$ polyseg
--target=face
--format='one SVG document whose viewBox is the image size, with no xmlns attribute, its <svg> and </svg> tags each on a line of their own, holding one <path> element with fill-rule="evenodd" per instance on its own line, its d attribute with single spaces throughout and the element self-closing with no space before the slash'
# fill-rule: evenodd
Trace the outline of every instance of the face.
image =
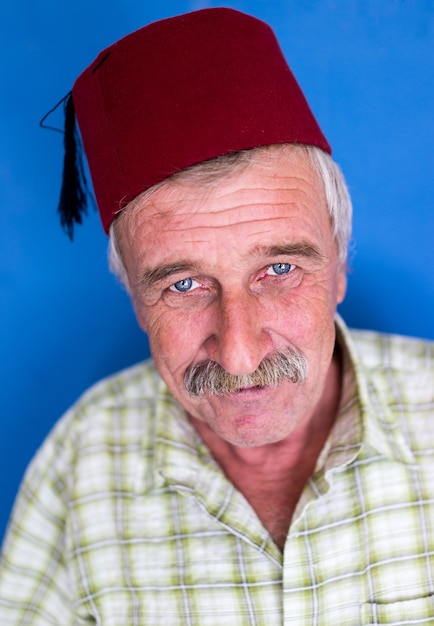
<svg viewBox="0 0 434 626">
<path fill-rule="evenodd" d="M 343 299 L 345 288 L 345 268 L 339 264 L 322 185 L 313 169 L 296 148 L 287 148 L 280 158 L 272 161 L 266 152 L 244 169 L 209 185 L 171 183 L 160 189 L 138 209 L 119 223 L 119 236 L 139 324 L 148 333 L 152 355 L 161 375 L 171 391 L 191 416 L 206 423 L 221 438 L 236 446 L 259 446 L 283 440 L 302 422 L 310 419 L 319 408 L 331 363 L 335 343 L 334 316 L 337 304 Z M 193 399 L 184 388 L 184 375 L 189 366 L 211 360 L 221 365 L 228 373 L 241 375 L 253 373 L 264 358 L 290 346 L 302 351 L 308 362 L 308 375 L 303 385 L 286 380 L 276 386 L 250 387 L 222 395 L 204 394 Z"/>
</svg>

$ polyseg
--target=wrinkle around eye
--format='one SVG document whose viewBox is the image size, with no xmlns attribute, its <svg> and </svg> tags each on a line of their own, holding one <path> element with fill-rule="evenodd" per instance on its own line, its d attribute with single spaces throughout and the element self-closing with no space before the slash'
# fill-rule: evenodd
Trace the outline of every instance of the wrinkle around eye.
<svg viewBox="0 0 434 626">
<path fill-rule="evenodd" d="M 171 308 L 177 308 L 185 310 L 194 310 L 198 311 L 204 309 L 215 300 L 216 295 L 215 291 L 200 283 L 192 279 L 193 282 L 198 286 L 188 291 L 178 291 L 174 288 L 175 284 L 163 291 L 161 298 L 165 305 Z"/>
<path fill-rule="evenodd" d="M 269 265 L 258 278 L 253 289 L 256 294 L 274 298 L 280 297 L 297 289 L 302 285 L 306 272 L 302 270 L 299 266 L 294 264 L 281 262 Z M 274 265 L 280 265 L 278 264 L 286 265 L 290 268 L 288 272 L 282 274 L 274 273 L 270 273 Z"/>
</svg>

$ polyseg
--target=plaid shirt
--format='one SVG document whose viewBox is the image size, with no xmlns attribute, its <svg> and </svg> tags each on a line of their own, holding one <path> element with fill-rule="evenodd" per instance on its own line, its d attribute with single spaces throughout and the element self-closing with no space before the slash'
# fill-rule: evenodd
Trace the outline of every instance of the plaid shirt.
<svg viewBox="0 0 434 626">
<path fill-rule="evenodd" d="M 0 625 L 101 624 L 105 626 L 168 625 L 232 626 L 286 624 L 324 626 L 434 624 L 434 346 L 426 342 L 350 331 L 338 320 L 339 341 L 344 349 L 344 383 L 340 410 L 334 427 L 295 511 L 283 554 L 275 546 L 252 509 L 219 469 L 150 363 L 142 364 L 98 384 L 60 421 L 32 463 L 22 487 L 5 542 L 0 579 Z"/>
</svg>

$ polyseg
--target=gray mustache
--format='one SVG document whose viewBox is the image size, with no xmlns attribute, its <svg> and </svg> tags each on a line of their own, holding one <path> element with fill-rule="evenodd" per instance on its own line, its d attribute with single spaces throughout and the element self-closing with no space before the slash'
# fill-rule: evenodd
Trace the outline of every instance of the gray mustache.
<svg viewBox="0 0 434 626">
<path fill-rule="evenodd" d="M 207 392 L 213 395 L 222 395 L 232 393 L 249 386 L 264 387 L 270 385 L 274 386 L 288 379 L 295 384 L 303 384 L 306 378 L 308 367 L 307 360 L 301 351 L 293 346 L 283 351 L 276 351 L 264 359 L 253 373 L 242 375 L 233 375 L 227 372 L 221 365 L 214 361 L 207 361 L 190 366 L 184 376 L 184 386 L 189 395 L 194 398 L 202 395 Z"/>
</svg>

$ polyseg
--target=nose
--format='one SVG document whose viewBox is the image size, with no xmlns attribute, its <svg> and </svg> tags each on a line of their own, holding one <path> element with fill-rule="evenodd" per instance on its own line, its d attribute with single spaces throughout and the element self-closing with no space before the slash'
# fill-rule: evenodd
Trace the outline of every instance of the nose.
<svg viewBox="0 0 434 626">
<path fill-rule="evenodd" d="M 263 358 L 272 351 L 272 340 L 264 325 L 265 321 L 264 310 L 257 298 L 241 289 L 234 292 L 222 294 L 215 311 L 215 316 L 212 333 L 206 343 L 209 358 L 217 362 L 228 372 L 234 375 L 249 374 L 256 370 Z"/>
</svg>

